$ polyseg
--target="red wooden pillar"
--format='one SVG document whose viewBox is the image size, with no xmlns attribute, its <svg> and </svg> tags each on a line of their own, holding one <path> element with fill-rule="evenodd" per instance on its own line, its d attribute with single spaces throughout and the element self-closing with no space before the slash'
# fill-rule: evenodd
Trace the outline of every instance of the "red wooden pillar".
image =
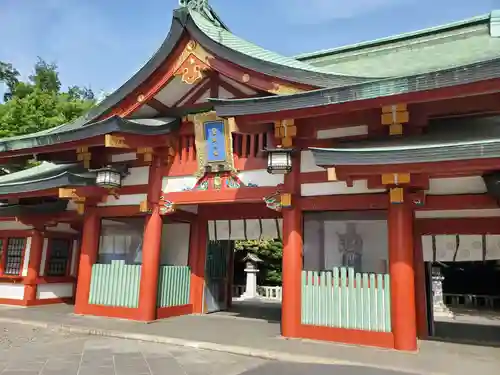
<svg viewBox="0 0 500 375">
<path fill-rule="evenodd" d="M 158 283 L 161 249 L 161 235 L 163 222 L 160 214 L 159 201 L 161 194 L 162 177 L 161 158 L 154 156 L 149 172 L 149 182 L 148 199 L 149 205 L 152 209 L 152 213 L 147 219 L 144 232 L 142 255 L 142 264 L 140 286 L 138 319 L 144 321 L 152 321 L 156 319 Z"/>
<path fill-rule="evenodd" d="M 191 269 L 191 279 L 190 302 L 193 307 L 193 313 L 203 314 L 203 297 L 204 287 L 205 265 L 208 230 L 207 220 L 199 213 L 195 221 L 192 222 L 191 227 L 189 258 L 188 262 Z"/>
<path fill-rule="evenodd" d="M 389 252 L 389 263 L 391 298 L 391 310 L 392 330 L 394 337 L 394 341 L 395 349 L 402 350 L 413 351 L 417 350 L 416 316 L 414 272 L 413 237 L 413 211 L 409 202 L 399 203 L 389 203 L 388 216 Z"/>
<path fill-rule="evenodd" d="M 282 320 L 281 324 L 282 330 L 282 335 L 286 337 L 298 337 L 298 332 L 301 322 L 301 274 L 303 265 L 302 252 L 303 229 L 302 226 L 302 214 L 299 203 L 300 197 L 300 154 L 293 157 L 293 168 L 291 173 L 285 175 L 285 191 L 292 193 L 292 208 L 284 208 L 282 212 L 283 218 L 283 247 L 282 270 Z"/>
<path fill-rule="evenodd" d="M 34 229 L 31 234 L 31 245 L 29 257 L 28 270 L 26 278 L 24 280 L 25 287 L 24 292 L 24 303 L 27 305 L 32 305 L 37 298 L 37 280 L 39 276 L 39 272 L 41 263 L 43 247 L 43 235 L 41 231 L 37 229 Z"/>
<path fill-rule="evenodd" d="M 89 300 L 91 277 L 92 275 L 92 266 L 96 263 L 97 259 L 100 233 L 100 218 L 95 208 L 93 207 L 87 207 L 85 213 L 83 224 L 82 236 L 80 254 L 80 259 L 78 269 L 75 303 L 75 313 L 80 314 L 84 314 Z"/>
</svg>

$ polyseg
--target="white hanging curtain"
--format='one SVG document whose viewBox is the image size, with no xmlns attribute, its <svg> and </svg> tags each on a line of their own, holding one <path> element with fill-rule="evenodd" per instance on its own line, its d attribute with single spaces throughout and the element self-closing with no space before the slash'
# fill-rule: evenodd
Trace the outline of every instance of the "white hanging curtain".
<svg viewBox="0 0 500 375">
<path fill-rule="evenodd" d="M 282 238 L 282 218 L 277 219 L 256 219 L 234 220 L 223 220 L 209 221 L 208 224 L 209 240 L 248 240 L 273 239 Z"/>
</svg>

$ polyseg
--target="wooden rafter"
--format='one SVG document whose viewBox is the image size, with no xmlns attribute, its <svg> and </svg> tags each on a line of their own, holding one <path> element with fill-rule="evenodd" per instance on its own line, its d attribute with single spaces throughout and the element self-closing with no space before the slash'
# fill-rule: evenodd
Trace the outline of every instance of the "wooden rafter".
<svg viewBox="0 0 500 375">
<path fill-rule="evenodd" d="M 191 105 L 196 104 L 197 100 L 199 100 L 206 91 L 211 89 L 211 84 L 212 84 L 210 79 L 209 78 L 206 82 L 199 86 L 195 93 L 184 103 L 183 102 L 182 106 L 187 106 Z"/>
<path fill-rule="evenodd" d="M 151 98 L 146 104 L 147 105 L 154 109 L 161 114 L 167 113 L 168 112 L 170 108 L 166 105 L 155 98 Z"/>
<path fill-rule="evenodd" d="M 200 81 L 197 85 L 194 86 L 186 93 L 171 106 L 174 107 L 178 107 L 185 104 L 182 103 L 185 101 L 196 92 L 200 89 L 200 87 L 206 84 L 210 79 L 209 77 L 205 77 L 204 79 Z"/>
</svg>

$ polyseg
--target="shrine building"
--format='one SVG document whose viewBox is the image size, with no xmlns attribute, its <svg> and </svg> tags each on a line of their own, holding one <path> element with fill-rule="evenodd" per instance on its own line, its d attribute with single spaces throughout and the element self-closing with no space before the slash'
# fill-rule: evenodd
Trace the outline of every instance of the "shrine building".
<svg viewBox="0 0 500 375">
<path fill-rule="evenodd" d="M 111 317 L 147 322 L 187 314 L 212 312 L 229 307 L 232 253 L 223 248 L 236 239 L 283 239 L 283 291 L 281 329 L 283 337 L 315 339 L 416 351 L 418 339 L 429 337 L 435 290 L 429 290 L 429 263 L 466 260 L 497 261 L 500 255 L 500 11 L 420 31 L 288 58 L 236 37 L 206 0 L 183 0 L 174 12 L 167 38 L 148 62 L 130 79 L 82 117 L 70 123 L 25 136 L 0 139 L 0 165 L 8 172 L 9 166 L 36 159 L 38 166 L 0 176 L 0 304 L 27 306 L 71 302 L 76 314 Z"/>
</svg>

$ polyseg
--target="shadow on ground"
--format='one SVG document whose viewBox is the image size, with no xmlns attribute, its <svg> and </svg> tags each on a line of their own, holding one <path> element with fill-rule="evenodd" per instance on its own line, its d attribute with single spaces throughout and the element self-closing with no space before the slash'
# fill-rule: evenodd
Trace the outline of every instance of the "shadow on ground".
<svg viewBox="0 0 500 375">
<path fill-rule="evenodd" d="M 435 322 L 435 335 L 432 340 L 471 344 L 472 345 L 495 347 L 500 347 L 500 326 L 496 325 L 475 324 L 455 322 Z"/>
<path fill-rule="evenodd" d="M 281 304 L 277 303 L 270 303 L 255 301 L 235 301 L 229 310 L 215 313 L 213 315 L 233 316 L 241 318 L 256 319 L 268 321 L 270 323 L 281 323 Z"/>
</svg>

